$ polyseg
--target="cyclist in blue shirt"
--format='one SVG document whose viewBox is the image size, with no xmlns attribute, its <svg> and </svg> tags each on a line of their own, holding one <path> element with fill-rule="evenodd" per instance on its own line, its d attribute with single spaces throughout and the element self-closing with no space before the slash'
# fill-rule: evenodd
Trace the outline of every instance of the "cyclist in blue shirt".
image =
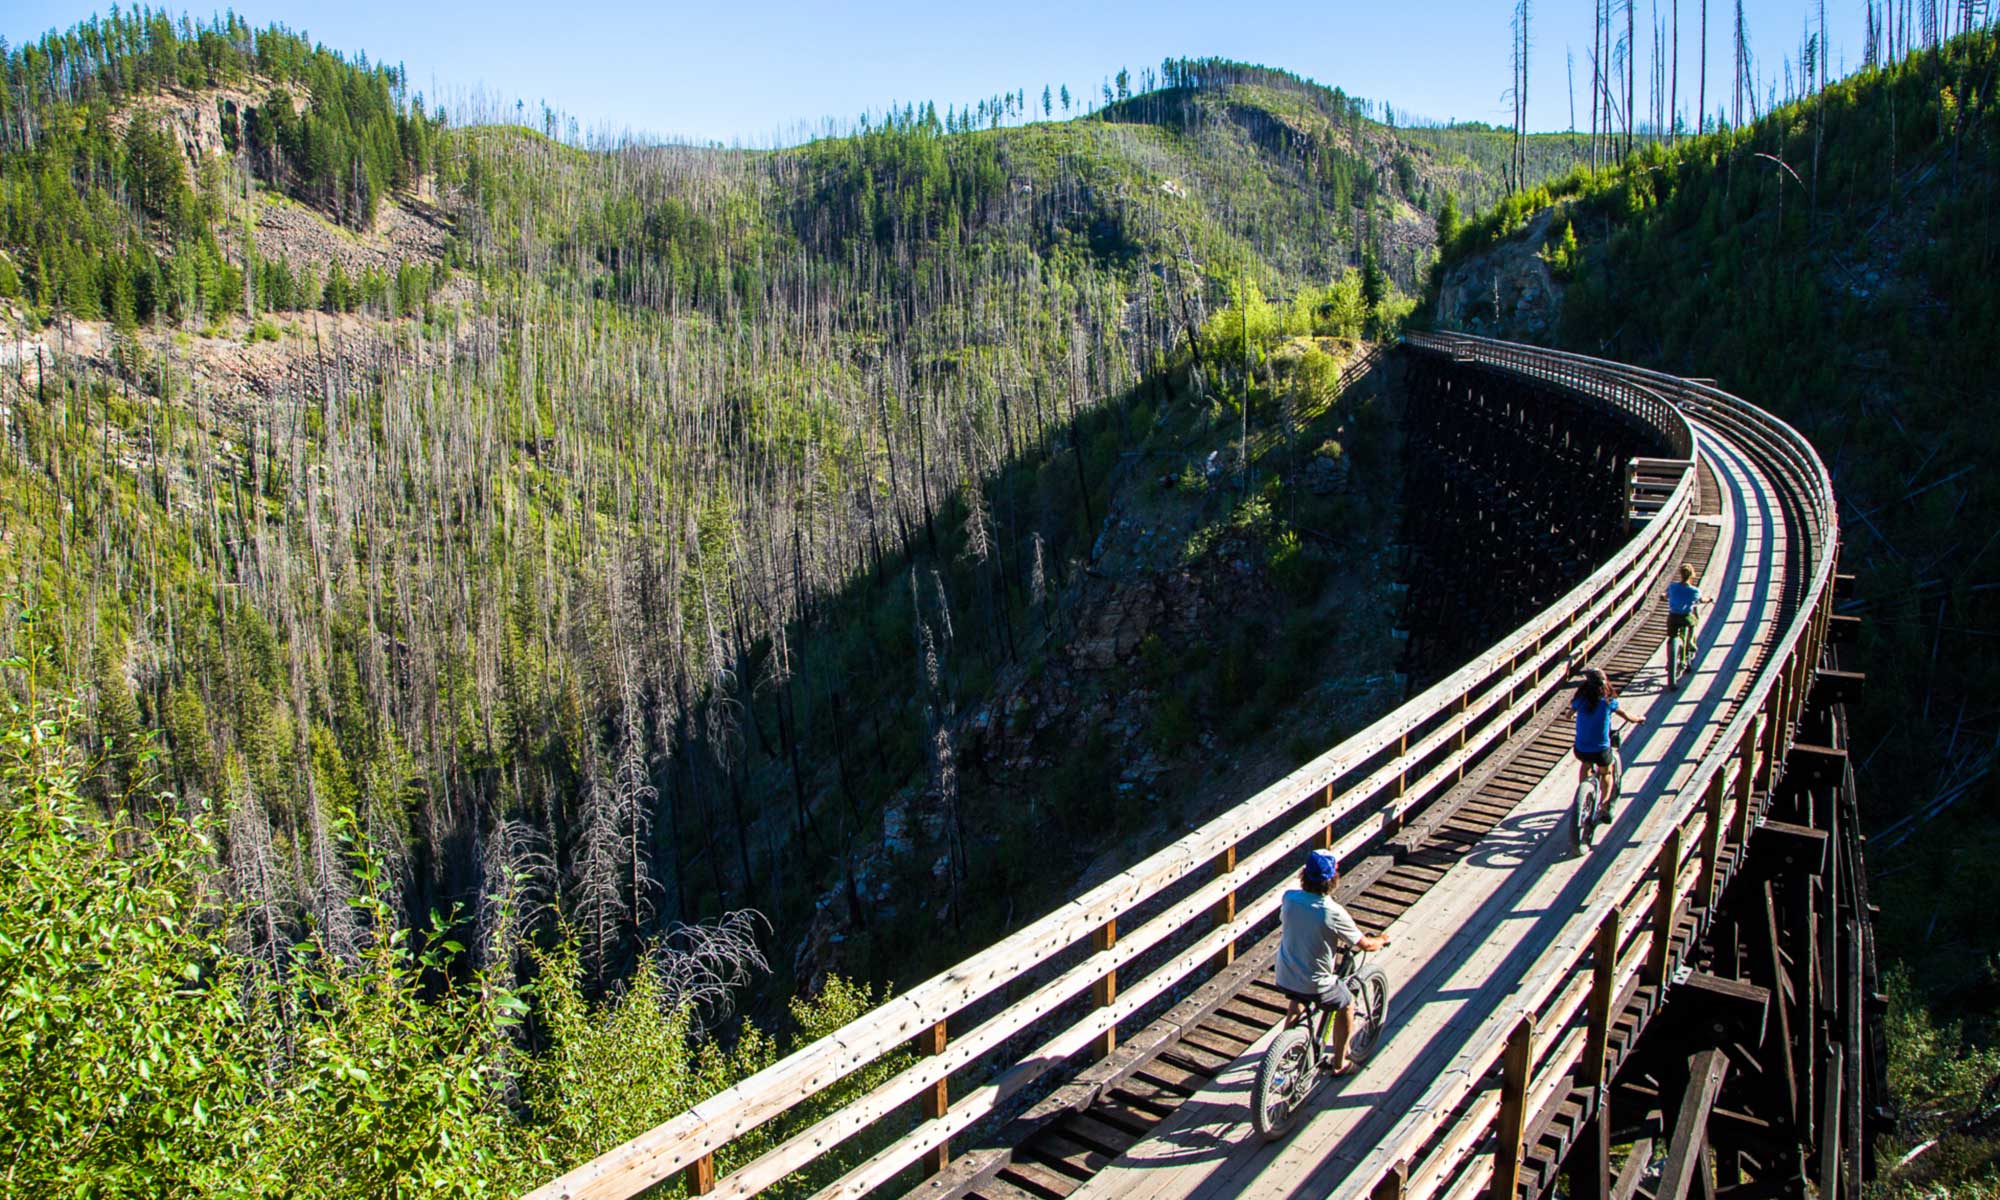
<svg viewBox="0 0 2000 1200">
<path fill-rule="evenodd" d="M 1574 753 L 1579 762 L 1579 785 L 1587 780 L 1595 769 L 1603 805 L 1603 820 L 1612 820 L 1612 806 L 1616 793 L 1616 757 L 1612 750 L 1612 721 L 1615 717 L 1629 725 L 1639 725 L 1639 719 L 1621 710 L 1607 676 L 1599 667 L 1587 667 L 1570 705 L 1574 720 Z"/>
<path fill-rule="evenodd" d="M 1692 636 L 1696 609 L 1705 599 L 1693 584 L 1695 572 L 1691 564 L 1683 563 L 1679 569 L 1679 579 L 1669 584 L 1665 591 L 1668 608 L 1668 649 L 1671 655 L 1677 648 L 1677 638 L 1683 635 Z"/>
<path fill-rule="evenodd" d="M 1348 1070 L 1347 1049 L 1351 1029 L 1353 997 L 1342 976 L 1341 959 L 1347 946 L 1373 952 L 1390 944 L 1388 936 L 1364 934 L 1344 907 L 1332 898 L 1339 873 L 1338 856 L 1331 850 L 1312 850 L 1300 874 L 1299 887 L 1285 892 L 1281 901 L 1281 938 L 1276 967 L 1276 986 L 1292 1001 L 1287 1022 L 1304 1016 L 1315 999 L 1335 1009 L 1334 1042 L 1330 1048 L 1335 1075 Z"/>
</svg>

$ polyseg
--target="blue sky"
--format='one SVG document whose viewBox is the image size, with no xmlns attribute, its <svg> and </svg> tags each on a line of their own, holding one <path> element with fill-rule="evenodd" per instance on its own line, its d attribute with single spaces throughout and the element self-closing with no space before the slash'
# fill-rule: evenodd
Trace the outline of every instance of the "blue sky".
<svg viewBox="0 0 2000 1200">
<path fill-rule="evenodd" d="M 531 114 L 545 101 L 591 129 L 751 144 L 791 141 L 826 118 L 843 120 L 906 99 L 960 104 L 1023 87 L 1036 99 L 1045 83 L 1092 93 L 1123 65 L 1136 72 L 1169 56 L 1218 55 L 1281 67 L 1424 116 L 1508 122 L 1510 0 L 1273 3 L 1004 0 L 985 5 L 781 0 L 492 2 L 477 5 L 387 0 L 318 4 L 293 0 L 237 0 L 252 23 L 282 22 L 336 48 L 405 63 L 413 85 L 449 100 L 477 95 L 524 101 Z M 1537 129 L 1565 129 L 1570 120 L 1564 50 L 1574 48 L 1579 76 L 1587 82 L 1592 0 L 1540 0 L 1533 8 L 1529 121 Z M 1744 0 L 1753 51 L 1770 79 L 1798 45 L 1808 0 Z M 16 43 L 108 7 L 83 0 L 12 0 L 0 22 L 0 33 Z M 1859 63 L 1862 21 L 1860 3 L 1828 4 L 1834 67 Z M 1710 0 L 1710 111 L 1727 88 L 1729 0 Z M 1681 0 L 1683 93 L 1693 92 L 1698 0 Z M 1638 0 L 1641 108 L 1651 47 L 1648 18 L 1673 0 Z M 1578 84 L 1579 124 L 1587 123 L 1588 89 Z"/>
</svg>

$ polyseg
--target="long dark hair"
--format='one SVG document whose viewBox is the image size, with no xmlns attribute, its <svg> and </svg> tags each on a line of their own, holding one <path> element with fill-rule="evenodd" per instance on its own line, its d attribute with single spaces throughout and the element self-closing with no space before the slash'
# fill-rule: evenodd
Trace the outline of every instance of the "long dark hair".
<svg viewBox="0 0 2000 1200">
<path fill-rule="evenodd" d="M 1594 709 L 1600 705 L 1609 697 L 1616 694 L 1605 673 L 1598 667 L 1589 667 L 1584 670 L 1577 690 L 1579 698 L 1585 706 Z"/>
</svg>

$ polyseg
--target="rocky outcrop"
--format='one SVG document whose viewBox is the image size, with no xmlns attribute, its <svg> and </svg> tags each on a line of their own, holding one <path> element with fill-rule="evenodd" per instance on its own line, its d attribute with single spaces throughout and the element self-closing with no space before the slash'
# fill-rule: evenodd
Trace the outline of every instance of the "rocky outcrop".
<svg viewBox="0 0 2000 1200">
<path fill-rule="evenodd" d="M 1539 253 L 1548 236 L 1553 212 L 1543 212 L 1527 225 L 1494 246 L 1449 268 L 1440 284 L 1435 315 L 1440 325 L 1487 335 L 1542 340 L 1554 331 L 1561 312 L 1563 288 Z"/>
<path fill-rule="evenodd" d="M 322 269 L 336 260 L 351 279 L 371 268 L 390 274 L 402 263 L 428 263 L 442 260 L 451 226 L 442 211 L 429 202 L 430 179 L 418 180 L 416 192 L 384 198 L 371 229 L 355 232 L 340 227 L 312 208 L 257 188 L 256 244 L 261 256 Z M 131 104 L 110 116 L 113 127 L 121 131 L 136 120 L 157 122 L 184 154 L 191 184 L 201 187 L 203 165 L 213 160 L 231 161 L 244 152 L 240 133 L 256 108 L 271 103 L 279 88 L 269 81 L 253 79 L 241 85 L 189 92 L 171 88 Z M 241 254 L 240 225 L 233 220 L 218 223 L 217 237 L 233 258 Z M 310 97 L 297 87 L 283 88 L 295 113 L 304 113 Z"/>
</svg>

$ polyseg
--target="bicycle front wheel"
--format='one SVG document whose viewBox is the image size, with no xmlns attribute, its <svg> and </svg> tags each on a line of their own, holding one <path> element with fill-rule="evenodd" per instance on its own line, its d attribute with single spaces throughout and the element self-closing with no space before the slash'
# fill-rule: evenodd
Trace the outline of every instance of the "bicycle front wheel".
<svg viewBox="0 0 2000 1200">
<path fill-rule="evenodd" d="M 1365 1061 L 1379 1044 L 1385 1028 L 1388 1008 L 1389 984 L 1386 973 L 1379 969 L 1370 969 L 1352 981 L 1355 1001 L 1348 1051 L 1350 1058 L 1356 1062 Z"/>
<path fill-rule="evenodd" d="M 1318 1061 L 1308 1029 L 1298 1026 L 1293 1026 L 1280 1032 L 1265 1052 L 1254 1082 L 1251 1107 L 1254 1127 L 1262 1139 L 1275 1140 L 1290 1129 L 1307 1097 L 1318 1071 Z"/>
</svg>

